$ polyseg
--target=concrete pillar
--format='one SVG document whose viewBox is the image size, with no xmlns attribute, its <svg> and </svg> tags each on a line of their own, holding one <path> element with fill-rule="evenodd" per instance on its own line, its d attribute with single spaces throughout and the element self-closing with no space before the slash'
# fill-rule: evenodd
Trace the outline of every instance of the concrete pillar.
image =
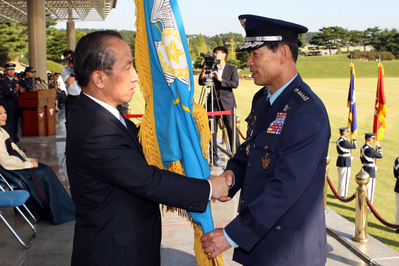
<svg viewBox="0 0 399 266">
<path fill-rule="evenodd" d="M 71 7 L 69 10 L 69 19 L 67 22 L 67 49 L 70 50 L 74 51 L 75 49 L 76 43 L 75 28 L 75 24 L 73 20 L 72 11 Z"/>
<path fill-rule="evenodd" d="M 35 76 L 47 82 L 47 64 L 46 41 L 46 32 L 45 5 L 45 1 L 41 0 L 27 0 L 28 20 L 28 33 L 29 55 L 29 65 L 36 68 L 36 72 Z"/>
</svg>

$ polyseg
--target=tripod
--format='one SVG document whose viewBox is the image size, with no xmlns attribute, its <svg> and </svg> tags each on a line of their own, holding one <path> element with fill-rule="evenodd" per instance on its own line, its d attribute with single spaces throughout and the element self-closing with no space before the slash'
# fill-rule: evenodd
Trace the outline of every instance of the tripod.
<svg viewBox="0 0 399 266">
<path fill-rule="evenodd" d="M 235 153 L 235 144 L 231 147 L 233 147 L 233 152 L 231 148 L 227 136 L 227 130 L 222 116 L 218 116 L 212 115 L 209 119 L 210 127 L 212 135 L 211 143 L 210 162 L 211 168 L 214 164 L 214 152 L 217 152 L 217 149 L 221 150 L 225 154 L 230 157 Z M 222 111 L 221 106 L 220 108 L 219 100 L 213 80 L 213 74 L 210 69 L 206 69 L 205 74 L 205 84 L 202 88 L 200 96 L 199 105 L 205 106 L 206 110 L 211 112 L 218 111 Z M 214 134 L 217 134 L 217 126 L 218 122 L 222 131 L 222 144 L 226 144 L 226 149 L 217 144 L 217 136 Z M 236 135 L 234 133 L 233 139 L 233 144 L 236 143 Z M 236 126 L 234 121 L 234 128 L 233 132 L 236 132 Z M 208 110 L 208 104 L 211 104 L 210 108 Z M 235 119 L 235 112 L 234 117 Z"/>
</svg>

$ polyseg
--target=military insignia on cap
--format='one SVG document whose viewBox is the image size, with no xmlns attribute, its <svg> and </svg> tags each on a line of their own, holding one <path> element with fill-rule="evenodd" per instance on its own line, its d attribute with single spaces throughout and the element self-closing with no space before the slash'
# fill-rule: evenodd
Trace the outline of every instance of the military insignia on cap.
<svg viewBox="0 0 399 266">
<path fill-rule="evenodd" d="M 246 18 L 244 18 L 239 20 L 240 22 L 240 23 L 245 30 L 246 22 Z"/>
<path fill-rule="evenodd" d="M 250 152 L 250 143 L 248 143 L 246 147 L 246 156 L 249 156 Z"/>
<path fill-rule="evenodd" d="M 262 166 L 264 170 L 267 170 L 269 168 L 270 162 L 269 152 L 266 152 L 264 156 L 262 158 Z"/>
<path fill-rule="evenodd" d="M 278 135 L 280 134 L 284 124 L 287 114 L 286 112 L 278 112 L 276 118 L 269 126 L 266 132 L 269 134 L 274 134 Z"/>
</svg>

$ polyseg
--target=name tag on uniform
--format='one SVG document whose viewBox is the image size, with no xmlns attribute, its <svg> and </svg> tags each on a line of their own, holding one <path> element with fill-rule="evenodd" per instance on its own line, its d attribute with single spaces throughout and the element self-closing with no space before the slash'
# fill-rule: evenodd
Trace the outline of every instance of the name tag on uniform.
<svg viewBox="0 0 399 266">
<path fill-rule="evenodd" d="M 279 135 L 280 134 L 284 124 L 285 119 L 287 115 L 287 113 L 285 112 L 278 112 L 276 118 L 269 126 L 267 130 L 267 133 L 270 134 L 275 134 Z"/>
</svg>

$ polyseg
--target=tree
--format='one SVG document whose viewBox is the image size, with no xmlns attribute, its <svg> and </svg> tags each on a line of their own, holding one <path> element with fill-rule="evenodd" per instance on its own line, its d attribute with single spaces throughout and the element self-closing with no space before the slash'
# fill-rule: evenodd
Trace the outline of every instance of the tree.
<svg viewBox="0 0 399 266">
<path fill-rule="evenodd" d="M 0 51 L 0 58 L 2 63 L 8 62 L 12 60 L 18 61 L 19 56 L 26 53 L 28 50 L 28 42 L 27 27 L 20 23 L 2 23 L 0 26 L 0 44 L 1 42 Z"/>
<path fill-rule="evenodd" d="M 312 44 L 317 46 L 317 50 L 321 46 L 325 46 L 328 50 L 329 48 L 330 55 L 332 54 L 331 50 L 334 49 L 338 49 L 341 45 L 341 41 L 346 38 L 346 32 L 348 31 L 340 27 L 334 26 L 336 27 L 324 27 L 321 29 L 319 29 L 320 32 L 313 36 L 311 41 L 309 42 Z"/>
<path fill-rule="evenodd" d="M 46 32 L 47 37 L 46 38 L 47 55 L 47 59 L 55 62 L 62 63 L 61 56 L 67 48 L 67 35 L 65 30 L 58 30 L 54 28 L 48 28 Z M 83 37 L 87 34 L 84 31 L 76 30 L 75 35 L 76 43 Z"/>
</svg>

